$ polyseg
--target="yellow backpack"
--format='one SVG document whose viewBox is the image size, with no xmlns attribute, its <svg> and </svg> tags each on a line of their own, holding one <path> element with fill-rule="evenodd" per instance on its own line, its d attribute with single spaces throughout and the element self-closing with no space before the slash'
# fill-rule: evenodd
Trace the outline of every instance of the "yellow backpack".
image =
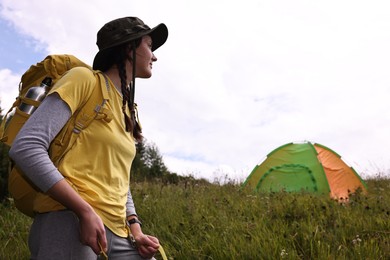
<svg viewBox="0 0 390 260">
<path fill-rule="evenodd" d="M 26 98 L 25 95 L 29 89 L 40 84 L 46 77 L 50 77 L 53 85 L 60 79 L 63 74 L 72 68 L 81 66 L 86 67 L 91 69 L 91 67 L 73 56 L 64 54 L 65 55 L 49 55 L 42 61 L 32 66 L 22 75 L 19 87 L 19 94 L 12 106 L 4 117 L 0 127 L 0 141 L 11 147 L 14 139 L 16 135 L 28 119 L 30 115 L 19 109 L 20 104 L 24 103 L 38 108 L 40 102 Z M 109 86 L 103 74 L 98 71 L 94 71 L 97 82 L 95 89 L 85 105 L 74 114 L 53 141 L 50 146 L 49 150 L 49 154 L 52 161 L 57 166 L 67 151 L 71 148 L 81 131 L 87 127 L 94 120 L 98 120 L 102 119 L 108 122 L 112 119 L 111 111 L 104 106 L 108 100 Z M 39 213 L 62 209 L 65 208 L 49 196 L 43 193 L 26 178 L 19 168 L 11 162 L 9 171 L 8 186 L 9 192 L 14 201 L 16 207 L 24 214 L 33 217 L 35 213 Z"/>
</svg>

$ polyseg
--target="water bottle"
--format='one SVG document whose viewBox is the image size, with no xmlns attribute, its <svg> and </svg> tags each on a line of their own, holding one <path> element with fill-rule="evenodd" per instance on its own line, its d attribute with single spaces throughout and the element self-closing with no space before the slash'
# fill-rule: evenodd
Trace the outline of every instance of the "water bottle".
<svg viewBox="0 0 390 260">
<path fill-rule="evenodd" d="M 8 129 L 7 128 L 10 122 L 15 114 L 15 110 L 17 109 L 13 108 L 9 113 L 7 113 L 5 120 L 5 124 L 4 129 Z"/>
<path fill-rule="evenodd" d="M 26 98 L 41 102 L 45 97 L 47 93 L 48 92 L 52 82 L 52 79 L 49 77 L 45 77 L 43 81 L 41 82 L 40 86 L 35 86 L 30 88 L 25 95 L 25 99 Z M 36 110 L 36 107 L 32 105 L 28 104 L 22 102 L 19 106 L 19 109 L 24 112 L 30 115 Z"/>
</svg>

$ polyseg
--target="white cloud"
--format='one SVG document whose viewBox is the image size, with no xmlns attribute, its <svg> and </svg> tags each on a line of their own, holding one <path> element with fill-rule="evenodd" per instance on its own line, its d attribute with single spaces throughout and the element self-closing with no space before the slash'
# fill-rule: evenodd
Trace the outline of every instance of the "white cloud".
<svg viewBox="0 0 390 260">
<path fill-rule="evenodd" d="M 179 173 L 201 173 L 212 178 L 214 173 L 224 170 L 232 174 L 246 176 L 258 161 L 275 148 L 287 142 L 308 140 L 325 145 L 347 158 L 358 170 L 375 174 L 376 168 L 390 169 L 390 158 L 385 148 L 390 145 L 390 106 L 388 100 L 390 93 L 390 79 L 388 75 L 390 67 L 390 25 L 389 4 L 385 1 L 254 1 L 198 1 L 189 3 L 180 1 L 145 1 L 135 4 L 128 1 L 118 1 L 109 5 L 104 1 L 65 2 L 56 0 L 42 2 L 37 0 L 23 1 L 2 0 L 2 16 L 12 21 L 20 31 L 37 39 L 46 48 L 48 53 L 72 53 L 88 62 L 92 62 L 96 47 L 96 32 L 105 22 L 118 17 L 129 15 L 138 16 L 152 26 L 164 21 L 168 26 L 170 33 L 168 42 L 155 53 L 159 59 L 154 68 L 154 75 L 150 80 L 137 80 L 137 99 L 140 109 L 140 115 L 146 137 L 155 142 L 163 154 L 169 168 Z"/>
<path fill-rule="evenodd" d="M 20 80 L 20 76 L 13 73 L 11 70 L 7 69 L 4 69 L 0 70 L 0 105 L 3 110 L 3 114 L 7 113 L 13 103 L 18 95 L 18 87 Z"/>
</svg>

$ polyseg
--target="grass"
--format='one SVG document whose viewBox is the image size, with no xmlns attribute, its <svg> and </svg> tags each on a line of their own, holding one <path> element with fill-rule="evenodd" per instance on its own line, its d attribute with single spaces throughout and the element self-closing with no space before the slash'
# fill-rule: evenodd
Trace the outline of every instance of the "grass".
<svg viewBox="0 0 390 260">
<path fill-rule="evenodd" d="M 365 195 L 358 193 L 351 196 L 349 204 L 342 204 L 323 196 L 301 193 L 278 193 L 256 194 L 249 190 L 241 190 L 239 184 L 229 183 L 224 185 L 190 181 L 176 185 L 168 185 L 160 183 L 135 183 L 132 187 L 133 196 L 144 225 L 143 229 L 145 233 L 157 235 L 169 259 L 390 259 L 390 179 L 379 178 L 366 180 L 369 193 Z M 0 205 L 0 259 L 28 259 L 27 235 L 31 220 L 18 213 L 11 205 Z"/>
<path fill-rule="evenodd" d="M 32 221 L 31 218 L 25 216 L 17 211 L 9 202 L 5 204 L 0 204 L 0 259 L 8 260 L 9 259 L 28 259 L 28 249 L 27 240 L 29 228 Z"/>
</svg>

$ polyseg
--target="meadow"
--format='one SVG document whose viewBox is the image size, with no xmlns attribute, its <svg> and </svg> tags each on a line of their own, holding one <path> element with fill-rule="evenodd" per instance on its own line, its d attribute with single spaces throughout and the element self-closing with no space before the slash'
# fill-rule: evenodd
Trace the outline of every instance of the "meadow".
<svg viewBox="0 0 390 260">
<path fill-rule="evenodd" d="M 133 184 L 132 191 L 138 213 L 142 219 L 144 232 L 158 237 L 169 259 L 320 259 L 390 259 L 390 179 L 381 177 L 365 180 L 368 187 L 369 194 L 358 193 L 351 195 L 348 203 L 337 202 L 325 196 L 302 193 L 255 193 L 247 189 L 242 190 L 240 186 L 232 181 L 224 184 L 216 183 L 212 184 L 189 179 L 178 184 L 165 184 L 161 182 L 142 182 Z M 0 259 L 28 259 L 27 235 L 31 219 L 24 216 L 14 209 L 11 202 L 0 205 Z M 156 259 L 162 259 L 160 255 L 156 255 Z"/>
</svg>

